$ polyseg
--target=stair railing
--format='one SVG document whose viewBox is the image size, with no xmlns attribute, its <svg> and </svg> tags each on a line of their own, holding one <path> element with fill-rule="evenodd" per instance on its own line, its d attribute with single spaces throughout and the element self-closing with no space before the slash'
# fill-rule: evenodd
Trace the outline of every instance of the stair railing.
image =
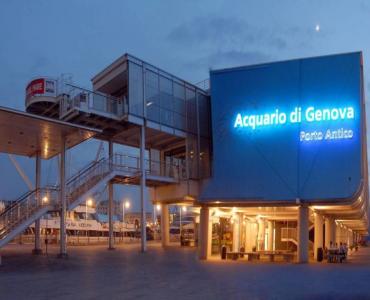
<svg viewBox="0 0 370 300">
<path fill-rule="evenodd" d="M 111 171 L 109 167 L 109 159 L 102 159 L 94 164 L 93 164 L 83 172 L 78 174 L 69 180 L 68 180 L 66 189 L 67 201 L 69 205 L 81 195 L 89 190 Z"/>
<path fill-rule="evenodd" d="M 0 239 L 4 238 L 8 233 L 40 209 L 47 206 L 48 207 L 53 205 L 57 202 L 58 196 L 58 191 L 55 189 L 39 189 L 26 194 L 19 199 L 5 211 L 0 215 Z"/>
</svg>

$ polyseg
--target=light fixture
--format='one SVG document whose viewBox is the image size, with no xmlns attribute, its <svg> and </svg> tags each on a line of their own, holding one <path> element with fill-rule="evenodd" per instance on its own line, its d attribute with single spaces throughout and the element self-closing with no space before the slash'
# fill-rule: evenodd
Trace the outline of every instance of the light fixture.
<svg viewBox="0 0 370 300">
<path fill-rule="evenodd" d="M 91 198 L 89 198 L 86 202 L 87 206 L 92 206 L 93 202 Z"/>
<path fill-rule="evenodd" d="M 130 202 L 128 201 L 126 201 L 125 204 L 124 204 L 126 209 L 130 208 Z"/>
<path fill-rule="evenodd" d="M 48 201 L 48 197 L 46 196 L 45 195 L 42 199 L 43 204 L 44 203 L 47 203 Z"/>
<path fill-rule="evenodd" d="M 182 209 L 183 212 L 186 212 L 187 211 L 187 207 L 185 206 L 183 206 Z"/>
<path fill-rule="evenodd" d="M 160 211 L 161 210 L 161 206 L 162 205 L 158 204 L 156 206 L 157 211 Z"/>
</svg>

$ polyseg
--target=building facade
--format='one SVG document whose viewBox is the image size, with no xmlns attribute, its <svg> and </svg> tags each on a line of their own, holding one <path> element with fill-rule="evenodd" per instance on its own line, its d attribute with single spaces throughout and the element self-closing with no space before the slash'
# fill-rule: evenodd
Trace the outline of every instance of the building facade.
<svg viewBox="0 0 370 300">
<path fill-rule="evenodd" d="M 113 216 L 120 208 L 114 205 L 113 184 L 131 184 L 140 186 L 141 227 L 145 229 L 146 215 L 145 199 L 148 189 L 152 203 L 160 208 L 162 246 L 169 245 L 169 205 L 196 206 L 199 214 L 199 258 L 204 259 L 219 255 L 222 251 L 255 255 L 284 253 L 294 256 L 298 262 L 308 262 L 311 253 L 316 259 L 320 249 L 342 243 L 352 246 L 368 232 L 368 182 L 365 109 L 363 82 L 363 62 L 361 53 L 344 54 L 210 71 L 210 89 L 198 87 L 126 53 L 92 78 L 92 90 L 87 90 L 59 80 L 40 78 L 31 81 L 26 90 L 26 113 L 7 109 L 0 109 L 0 117 L 17 120 L 17 131 L 5 122 L 2 126 L 1 152 L 12 153 L 36 158 L 36 179 L 40 176 L 41 160 L 60 155 L 60 186 L 51 192 L 47 187 L 40 195 L 40 179 L 31 195 L 16 201 L 13 210 L 29 209 L 28 200 L 34 199 L 33 211 L 27 213 L 27 221 L 10 211 L 0 216 L 0 221 L 16 218 L 0 238 L 0 247 L 29 224 L 35 222 L 35 250 L 39 247 L 39 218 L 48 211 L 62 208 L 60 229 L 61 255 L 66 256 L 65 218 L 66 212 L 87 201 L 103 183 L 108 185 L 108 200 L 104 208 L 109 216 L 109 248 L 114 248 L 113 229 Z M 72 147 L 91 137 L 108 143 L 109 157 L 94 161 L 66 179 L 65 153 Z M 127 145 L 138 148 L 138 156 L 117 152 L 114 145 Z M 144 232 L 141 236 L 141 249 L 146 252 L 146 240 Z"/>
<path fill-rule="evenodd" d="M 368 185 L 365 106 L 363 86 L 362 53 L 345 54 L 295 60 L 228 69 L 211 71 L 212 138 L 213 142 L 212 177 L 204 183 L 198 202 L 201 207 L 201 234 L 200 257 L 205 259 L 219 252 L 222 245 L 228 245 L 230 251 L 287 251 L 296 252 L 298 262 L 307 262 L 311 253 L 316 259 L 320 250 L 345 244 L 350 247 L 357 242 L 359 235 L 368 233 Z"/>
</svg>

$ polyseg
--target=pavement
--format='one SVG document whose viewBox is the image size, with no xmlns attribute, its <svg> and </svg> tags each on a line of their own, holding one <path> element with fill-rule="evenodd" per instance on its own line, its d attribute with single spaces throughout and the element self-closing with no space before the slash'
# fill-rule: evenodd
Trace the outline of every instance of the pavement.
<svg viewBox="0 0 370 300">
<path fill-rule="evenodd" d="M 0 299 L 161 299 L 332 299 L 370 299 L 370 248 L 360 248 L 346 263 L 340 264 L 316 263 L 307 264 L 234 261 L 199 261 L 196 256 L 196 250 L 192 248 L 171 247 L 164 249 L 154 243 L 149 243 L 147 253 L 140 253 L 138 244 L 119 245 L 115 250 L 111 251 L 105 246 L 77 246 L 68 248 L 69 259 L 57 259 L 58 247 L 49 247 L 48 255 L 32 256 L 30 245 L 10 245 L 0 250 L 4 264 L 0 267 Z"/>
</svg>

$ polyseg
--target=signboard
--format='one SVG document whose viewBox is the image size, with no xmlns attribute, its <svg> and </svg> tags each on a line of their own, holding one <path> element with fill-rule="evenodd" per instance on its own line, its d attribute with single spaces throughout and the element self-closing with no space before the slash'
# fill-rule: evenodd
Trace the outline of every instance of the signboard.
<svg viewBox="0 0 370 300">
<path fill-rule="evenodd" d="M 51 79 L 43 78 L 33 79 L 27 86 L 26 89 L 26 100 L 28 100 L 33 97 L 36 96 L 48 96 L 55 97 L 56 95 L 56 81 Z"/>
<path fill-rule="evenodd" d="M 358 191 L 362 177 L 361 164 L 362 150 L 362 78 L 361 53 L 346 54 L 288 61 L 216 71 L 211 71 L 211 95 L 213 138 L 213 175 L 201 195 L 202 201 L 297 201 L 318 201 L 332 199 L 343 199 L 351 197 Z"/>
</svg>

